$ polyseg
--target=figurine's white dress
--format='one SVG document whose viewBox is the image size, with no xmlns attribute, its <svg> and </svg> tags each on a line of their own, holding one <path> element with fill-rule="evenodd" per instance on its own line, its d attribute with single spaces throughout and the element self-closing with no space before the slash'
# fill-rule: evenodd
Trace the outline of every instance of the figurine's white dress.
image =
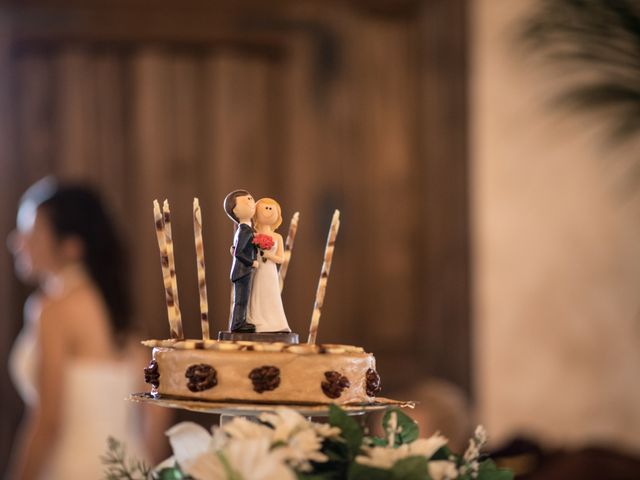
<svg viewBox="0 0 640 480">
<path fill-rule="evenodd" d="M 290 332 L 290 330 L 283 307 L 279 284 L 279 278 L 276 264 L 270 260 L 263 262 L 263 258 L 258 254 L 257 259 L 259 264 L 258 268 L 254 271 L 248 307 L 248 320 L 256 326 L 256 332 Z M 276 240 L 270 251 L 272 253 L 276 253 L 278 246 Z"/>
</svg>

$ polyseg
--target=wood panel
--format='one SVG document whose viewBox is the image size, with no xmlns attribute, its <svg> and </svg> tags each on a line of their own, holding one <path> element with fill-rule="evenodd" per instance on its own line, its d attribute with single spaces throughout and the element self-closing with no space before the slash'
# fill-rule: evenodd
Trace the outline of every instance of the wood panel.
<svg viewBox="0 0 640 480">
<path fill-rule="evenodd" d="M 0 363 L 3 367 L 0 371 L 0 381 L 4 387 L 0 391 L 0 472 L 4 470 L 12 444 L 13 434 L 22 412 L 22 405 L 12 384 L 6 367 L 12 343 L 17 334 L 20 323 L 21 302 L 23 296 L 13 276 L 13 264 L 10 254 L 3 247 L 0 252 L 0 326 Z M 10 74 L 16 67 L 11 58 L 10 44 L 5 25 L 0 20 L 0 144 L 3 148 L 0 152 L 0 222 L 0 238 L 5 239 L 7 235 L 15 226 L 15 207 L 19 193 L 19 187 L 16 181 L 21 175 L 20 165 L 15 161 L 16 153 L 14 140 L 17 134 L 15 97 L 16 92 L 14 80 Z"/>
<path fill-rule="evenodd" d="M 54 125 L 54 90 L 55 82 L 52 59 L 42 54 L 36 54 L 30 56 L 17 58 L 10 63 L 14 68 L 14 76 L 8 76 L 6 80 L 15 82 L 16 88 L 15 92 L 16 96 L 13 114 L 17 121 L 15 152 L 22 161 L 18 163 L 19 178 L 28 184 L 48 174 L 51 170 L 54 160 L 53 156 L 54 146 L 56 141 Z"/>
<path fill-rule="evenodd" d="M 419 308 L 423 315 L 416 319 L 428 340 L 420 349 L 422 362 L 427 372 L 452 380 L 469 392 L 471 388 L 470 339 L 470 256 L 468 174 L 467 77 L 467 54 L 468 48 L 466 24 L 467 4 L 465 0 L 433 0 L 424 4 L 418 34 L 419 54 L 416 60 L 420 66 L 422 83 L 419 116 L 419 143 L 421 162 L 417 171 L 421 184 L 422 219 L 425 228 L 422 232 L 425 254 L 416 282 L 421 293 Z"/>
</svg>

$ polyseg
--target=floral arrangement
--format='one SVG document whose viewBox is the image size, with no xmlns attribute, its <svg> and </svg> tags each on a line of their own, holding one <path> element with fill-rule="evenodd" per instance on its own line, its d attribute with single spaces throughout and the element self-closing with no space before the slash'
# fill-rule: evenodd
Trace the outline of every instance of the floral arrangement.
<svg viewBox="0 0 640 480">
<path fill-rule="evenodd" d="M 294 410 L 281 408 L 272 413 L 262 413 L 255 422 L 239 416 L 220 427 L 214 427 L 211 434 L 201 426 L 188 422 L 177 424 L 167 432 L 174 455 L 159 465 L 151 472 L 140 466 L 139 462 L 126 462 L 120 449 L 114 456 L 111 447 L 119 444 L 110 439 L 110 451 L 102 460 L 115 459 L 112 463 L 106 462 L 106 478 L 112 480 L 142 478 L 161 480 L 193 479 L 258 480 L 470 480 L 510 480 L 514 477 L 509 470 L 500 469 L 489 459 L 482 457 L 480 450 L 487 440 L 483 427 L 478 427 L 464 455 L 455 455 L 446 447 L 447 439 L 437 433 L 428 438 L 418 438 L 418 425 L 399 409 L 388 410 L 383 417 L 384 438 L 368 436 L 358 422 L 333 404 L 330 408 L 329 422 L 325 424 L 310 422 Z M 127 471 L 127 464 L 134 466 L 138 471 Z"/>
<path fill-rule="evenodd" d="M 271 249 L 275 243 L 272 236 L 265 234 L 259 233 L 254 236 L 252 243 L 259 249 L 263 262 L 266 262 L 266 258 L 264 258 L 264 252 Z"/>
</svg>

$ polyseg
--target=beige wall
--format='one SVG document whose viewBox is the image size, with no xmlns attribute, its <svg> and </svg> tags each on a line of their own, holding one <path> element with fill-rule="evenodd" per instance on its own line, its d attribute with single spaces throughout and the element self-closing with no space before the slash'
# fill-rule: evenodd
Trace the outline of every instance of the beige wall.
<svg viewBox="0 0 640 480">
<path fill-rule="evenodd" d="M 598 132 L 600 119 L 586 119 L 558 112 L 545 103 L 558 76 L 548 70 L 535 69 L 513 45 L 513 31 L 528 2 L 508 0 L 477 0 L 473 2 L 472 67 L 472 201 L 474 253 L 475 362 L 480 419 L 498 441 L 518 431 L 530 432 L 554 444 L 579 445 L 593 441 L 609 442 L 640 451 L 640 181 L 635 185 L 637 196 L 624 196 L 620 161 L 626 153 L 607 151 Z"/>
</svg>

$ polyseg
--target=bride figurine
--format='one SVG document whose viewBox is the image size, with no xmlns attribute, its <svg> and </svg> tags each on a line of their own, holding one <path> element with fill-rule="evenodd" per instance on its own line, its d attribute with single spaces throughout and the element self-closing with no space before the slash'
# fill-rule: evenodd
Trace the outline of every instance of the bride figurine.
<svg viewBox="0 0 640 480">
<path fill-rule="evenodd" d="M 270 198 L 263 198 L 257 201 L 255 214 L 253 218 L 255 233 L 253 242 L 258 250 L 258 266 L 254 273 L 248 307 L 248 320 L 256 326 L 256 332 L 290 332 L 282 302 L 276 264 L 282 264 L 284 257 L 283 237 L 274 231 L 282 224 L 281 206 L 276 201 Z"/>
</svg>

